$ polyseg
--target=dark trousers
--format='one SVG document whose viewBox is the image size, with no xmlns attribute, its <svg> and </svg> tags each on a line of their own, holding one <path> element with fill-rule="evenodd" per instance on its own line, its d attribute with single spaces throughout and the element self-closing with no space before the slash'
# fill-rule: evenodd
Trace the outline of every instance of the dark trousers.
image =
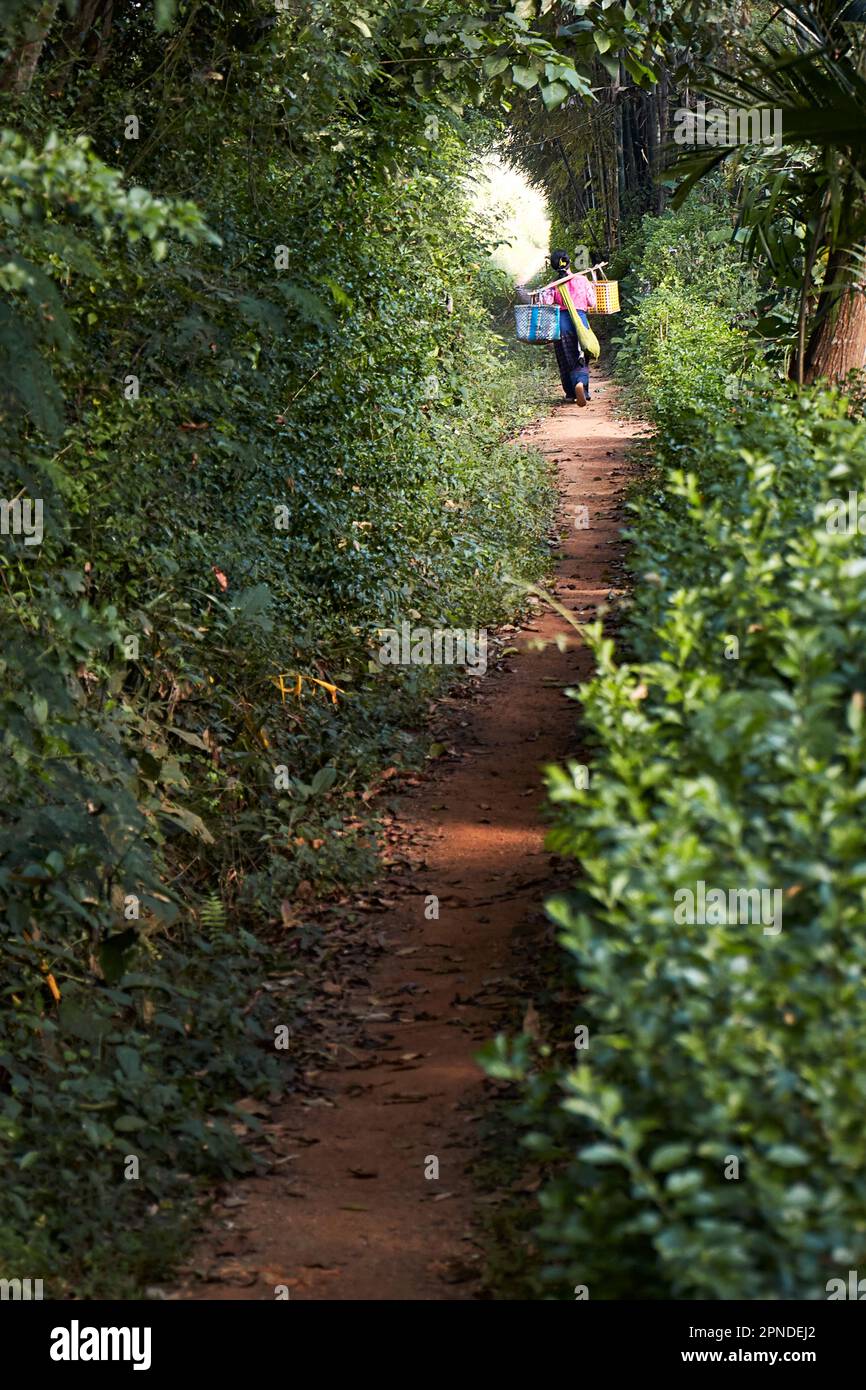
<svg viewBox="0 0 866 1390">
<path fill-rule="evenodd" d="M 561 338 L 554 343 L 563 389 L 568 398 L 574 399 L 576 385 L 581 381 L 589 397 L 589 375 L 585 357 L 573 325 L 564 310 L 560 316 L 561 328 Z"/>
</svg>

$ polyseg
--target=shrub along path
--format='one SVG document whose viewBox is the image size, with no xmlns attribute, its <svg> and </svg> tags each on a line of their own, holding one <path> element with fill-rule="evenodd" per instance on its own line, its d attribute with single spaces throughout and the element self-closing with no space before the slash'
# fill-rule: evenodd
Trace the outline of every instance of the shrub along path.
<svg viewBox="0 0 866 1390">
<path fill-rule="evenodd" d="M 344 983 L 331 985 L 342 1021 L 321 1043 L 329 1062 L 314 1076 L 318 1096 L 278 1107 L 273 1117 L 276 1165 L 268 1175 L 235 1183 L 227 1190 L 176 1298 L 274 1299 L 276 1285 L 287 1284 L 291 1299 L 471 1300 L 480 1291 L 481 1257 L 473 1232 L 473 1193 L 467 1170 L 485 1084 L 473 1059 L 478 1047 L 495 1033 L 505 1012 L 533 1010 L 522 994 L 512 939 L 542 905 L 552 868 L 544 844 L 542 767 L 578 755 L 576 708 L 562 691 L 590 674 L 590 658 L 571 628 L 568 649 L 559 651 L 554 640 L 566 627 L 563 619 L 539 604 L 536 618 L 508 637 L 512 650 L 482 681 L 468 680 L 437 706 L 437 735 L 448 751 L 402 800 L 394 825 L 384 913 L 377 918 L 378 956 L 368 973 L 356 968 Z M 605 382 L 587 410 L 563 404 L 521 436 L 558 464 L 561 496 L 558 533 L 562 540 L 554 590 L 560 603 L 587 622 L 610 597 L 627 469 L 623 454 L 635 427 L 613 419 L 613 389 Z M 439 920 L 425 917 L 431 894 L 438 898 Z M 399 873 L 399 858 L 407 853 L 414 870 Z M 588 526 L 580 525 L 577 509 L 587 507 Z"/>
</svg>

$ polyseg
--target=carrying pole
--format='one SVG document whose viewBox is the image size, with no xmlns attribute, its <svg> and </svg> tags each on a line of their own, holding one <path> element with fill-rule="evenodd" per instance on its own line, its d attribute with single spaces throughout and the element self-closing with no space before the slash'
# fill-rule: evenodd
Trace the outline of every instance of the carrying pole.
<svg viewBox="0 0 866 1390">
<path fill-rule="evenodd" d="M 538 294 L 545 290 L 550 289 L 567 282 L 576 276 L 585 276 L 590 275 L 593 271 L 601 269 L 607 265 L 608 261 L 602 261 L 583 271 L 572 271 L 570 274 L 531 291 L 532 294 Z"/>
</svg>

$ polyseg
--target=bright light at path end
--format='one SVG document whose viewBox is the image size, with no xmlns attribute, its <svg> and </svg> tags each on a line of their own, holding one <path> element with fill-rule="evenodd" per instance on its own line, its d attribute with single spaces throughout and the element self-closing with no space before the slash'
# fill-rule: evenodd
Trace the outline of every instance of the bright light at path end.
<svg viewBox="0 0 866 1390">
<path fill-rule="evenodd" d="M 550 219 L 546 200 L 542 191 L 532 185 L 522 171 L 510 165 L 497 154 L 491 154 L 479 162 L 467 183 L 467 189 L 474 208 L 482 215 L 493 219 L 502 240 L 493 253 L 493 261 L 520 283 L 529 280 L 545 261 L 549 250 Z"/>
</svg>

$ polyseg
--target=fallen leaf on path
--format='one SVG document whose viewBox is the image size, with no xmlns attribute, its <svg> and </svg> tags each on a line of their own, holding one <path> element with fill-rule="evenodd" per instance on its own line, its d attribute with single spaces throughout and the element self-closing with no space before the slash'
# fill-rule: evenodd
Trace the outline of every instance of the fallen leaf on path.
<svg viewBox="0 0 866 1390">
<path fill-rule="evenodd" d="M 247 1286 L 256 1282 L 257 1278 L 256 1273 L 236 1262 L 231 1262 L 219 1267 L 210 1273 L 209 1277 L 211 1281 L 230 1283 Z"/>
<path fill-rule="evenodd" d="M 258 1115 L 270 1115 L 271 1111 L 271 1107 L 264 1102 L 254 1097 L 245 1097 L 235 1103 L 235 1109 L 248 1113 Z"/>
<path fill-rule="evenodd" d="M 533 1002 L 530 1002 L 523 1019 L 521 1031 L 536 1040 L 540 1039 L 540 1018 Z"/>
<path fill-rule="evenodd" d="M 286 1276 L 281 1272 L 271 1269 L 259 1269 L 259 1278 L 267 1285 L 271 1285 L 275 1287 L 281 1285 L 291 1288 L 300 1286 L 301 1281 L 296 1278 L 291 1278 Z"/>
<path fill-rule="evenodd" d="M 479 1277 L 479 1270 L 462 1261 L 456 1259 L 446 1263 L 438 1262 L 429 1266 L 430 1271 L 435 1274 L 444 1282 L 450 1284 L 456 1284 L 468 1282 Z"/>
</svg>

